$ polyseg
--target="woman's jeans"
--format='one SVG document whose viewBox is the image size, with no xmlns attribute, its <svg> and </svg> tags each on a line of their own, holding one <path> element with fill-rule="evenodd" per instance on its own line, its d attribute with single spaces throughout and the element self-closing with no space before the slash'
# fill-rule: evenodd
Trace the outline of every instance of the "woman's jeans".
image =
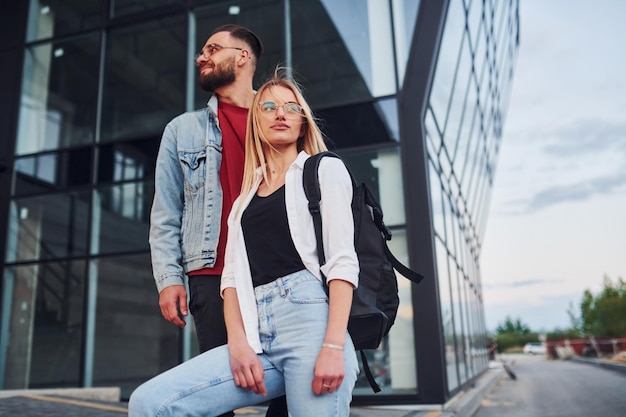
<svg viewBox="0 0 626 417">
<path fill-rule="evenodd" d="M 286 394 L 289 413 L 294 417 L 349 417 L 350 411 L 349 406 L 358 371 L 358 365 L 353 345 L 347 333 L 344 355 L 345 361 L 345 377 L 340 387 L 331 394 L 315 395 L 312 390 L 313 369 L 325 336 L 328 317 L 328 300 L 322 283 L 308 271 L 302 270 L 255 289 L 263 354 L 258 354 L 264 370 L 267 396 L 262 396 L 234 384 L 227 345 L 221 346 L 199 355 L 141 385 L 131 395 L 129 406 L 129 417 L 192 416 L 217 416 L 227 411 L 264 402 L 270 399 Z"/>
</svg>

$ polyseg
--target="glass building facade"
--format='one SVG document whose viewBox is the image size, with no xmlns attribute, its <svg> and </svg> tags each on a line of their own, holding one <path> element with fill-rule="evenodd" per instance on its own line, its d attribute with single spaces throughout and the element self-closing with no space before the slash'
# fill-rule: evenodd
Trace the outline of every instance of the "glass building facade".
<svg viewBox="0 0 626 417">
<path fill-rule="evenodd" d="M 379 349 L 366 353 L 382 392 L 374 396 L 364 377 L 356 382 L 355 404 L 444 404 L 489 368 L 480 271 L 481 245 L 519 42 L 518 0 L 36 0 L 0 4 L 0 130 L 0 274 L 0 389 L 119 386 L 125 399 L 140 382 L 198 353 L 192 324 L 182 331 L 162 318 L 151 272 L 148 235 L 156 156 L 163 127 L 177 114 L 204 106 L 209 96 L 197 86 L 194 57 L 215 26 L 236 22 L 254 30 L 264 42 L 266 51 L 257 70 L 256 87 L 280 64 L 290 67 L 319 119 L 330 146 L 343 156 L 357 178 L 376 191 L 394 236 L 389 246 L 397 257 L 427 277 L 417 286 L 399 276 L 401 305 L 395 325 Z"/>
</svg>

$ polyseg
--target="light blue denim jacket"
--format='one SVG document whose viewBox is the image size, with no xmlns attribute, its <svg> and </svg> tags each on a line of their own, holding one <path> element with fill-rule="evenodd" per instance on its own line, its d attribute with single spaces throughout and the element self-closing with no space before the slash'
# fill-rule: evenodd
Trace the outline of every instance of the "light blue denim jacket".
<svg viewBox="0 0 626 417">
<path fill-rule="evenodd" d="M 214 266 L 219 235 L 222 206 L 222 192 L 219 176 L 219 171 L 222 155 L 222 137 L 217 116 L 218 97 L 214 95 L 209 101 L 207 108 L 185 113 L 175 118 L 165 127 L 157 157 L 155 175 L 155 191 L 151 215 L 149 240 L 151 251 L 153 273 L 158 291 L 170 286 L 184 284 L 184 276 L 187 272 Z"/>
</svg>

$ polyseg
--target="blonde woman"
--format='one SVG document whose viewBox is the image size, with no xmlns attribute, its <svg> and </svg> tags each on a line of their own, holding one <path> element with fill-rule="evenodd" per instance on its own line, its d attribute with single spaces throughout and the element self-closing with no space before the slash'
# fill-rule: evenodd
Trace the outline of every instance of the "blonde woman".
<svg viewBox="0 0 626 417">
<path fill-rule="evenodd" d="M 358 364 L 347 326 L 353 291 L 358 284 L 358 262 L 353 243 L 354 229 L 351 209 L 352 181 L 341 160 L 326 157 L 320 162 L 319 175 L 322 198 L 323 238 L 327 261 L 320 271 L 313 225 L 302 183 L 303 165 L 308 156 L 327 149 L 309 107 L 296 83 L 278 74 L 258 90 L 249 112 L 246 140 L 246 152 L 242 192 L 231 210 L 225 265 L 221 283 L 228 344 L 205 353 L 149 381 L 137 389 L 130 398 L 130 416 L 181 415 L 215 416 L 225 411 L 262 402 L 286 394 L 289 413 L 294 417 L 349 416 L 352 390 L 358 373 Z M 328 292 L 324 289 L 322 271 L 328 282 Z"/>
</svg>

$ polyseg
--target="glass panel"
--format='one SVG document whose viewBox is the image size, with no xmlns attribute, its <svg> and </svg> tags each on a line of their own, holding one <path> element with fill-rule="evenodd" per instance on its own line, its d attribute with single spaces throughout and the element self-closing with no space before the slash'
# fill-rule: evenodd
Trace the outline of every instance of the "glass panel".
<svg viewBox="0 0 626 417">
<path fill-rule="evenodd" d="M 61 263 L 44 263 L 5 269 L 4 290 L 11 290 L 5 294 L 4 304 L 9 310 L 7 354 L 5 364 L 5 389 L 18 389 L 52 387 L 77 387 L 80 383 L 80 361 L 82 345 L 83 307 L 85 266 L 84 262 L 65 262 Z"/>
<path fill-rule="evenodd" d="M 394 62 L 390 12 L 388 2 L 366 2 L 354 0 L 340 2 L 329 0 L 316 1 L 304 0 L 291 0 L 293 66 L 296 77 L 305 87 L 307 99 L 313 107 L 332 105 L 365 99 L 371 97 L 395 93 L 395 71 L 393 66 L 388 64 Z"/>
<path fill-rule="evenodd" d="M 343 148 L 394 142 L 398 142 L 398 124 L 396 99 L 387 99 L 379 101 L 331 108 L 315 111 L 321 121 L 320 125 L 327 139 L 330 148 Z"/>
<path fill-rule="evenodd" d="M 250 29 L 260 38 L 264 46 L 263 56 L 257 66 L 254 79 L 254 85 L 256 89 L 271 76 L 278 64 L 285 65 L 284 19 L 283 6 L 284 0 L 243 0 L 238 2 L 236 6 L 230 6 L 231 2 L 224 2 L 201 9 L 196 12 L 196 29 L 195 50 L 199 51 L 205 43 L 214 29 L 226 23 L 237 23 Z M 209 97 L 209 93 L 201 89 L 195 81 L 196 87 L 194 93 L 194 108 L 201 108 L 205 107 Z M 196 78 L 197 78 L 197 71 L 193 70 Z"/>
<path fill-rule="evenodd" d="M 449 272 L 447 251 L 444 245 L 439 239 L 435 239 L 435 244 L 437 271 L 443 331 L 445 355 L 446 368 L 448 380 L 448 389 L 452 390 L 459 385 L 455 351 L 454 328 L 454 317 L 453 315 Z"/>
<path fill-rule="evenodd" d="M 418 387 L 416 371 L 415 338 L 413 327 L 412 285 L 410 280 L 404 278 L 396 271 L 398 279 L 398 287 L 400 304 L 395 322 L 386 340 L 389 346 L 389 353 L 388 357 L 391 381 L 391 387 L 394 394 L 401 393 L 414 393 Z M 391 251 L 401 262 L 408 266 L 408 253 L 405 229 L 394 229 L 392 239 L 388 244 Z"/>
<path fill-rule="evenodd" d="M 471 61 L 471 55 L 468 42 L 466 41 L 462 43 L 462 49 L 458 64 L 453 88 L 451 94 L 447 121 L 444 130 L 444 141 L 445 145 L 448 149 L 449 154 L 453 157 L 455 153 L 457 141 L 459 140 L 460 128 L 464 120 L 464 116 L 467 104 L 474 105 L 474 103 L 467 103 L 466 98 L 468 93 L 469 83 L 472 74 Z"/>
<path fill-rule="evenodd" d="M 30 0 L 29 20 L 27 38 L 29 40 L 43 39 L 93 28 L 99 25 L 101 16 L 101 0 Z"/>
<path fill-rule="evenodd" d="M 401 85 L 403 83 L 415 26 L 417 19 L 420 0 L 392 0 L 392 7 L 394 18 L 394 29 L 398 75 Z"/>
<path fill-rule="evenodd" d="M 28 48 L 25 53 L 24 72 L 16 153 L 20 155 L 84 144 L 92 143 L 94 139 L 97 107 L 100 45 L 99 36 L 94 34 L 69 41 L 48 43 Z"/>
<path fill-rule="evenodd" d="M 161 317 L 155 285 L 151 272 L 149 254 L 111 258 L 93 261 L 90 280 L 97 283 L 97 297 L 96 334 L 94 358 L 94 386 L 119 386 L 122 390 L 122 398 L 128 398 L 133 389 L 146 380 L 178 364 L 181 356 L 180 345 L 181 330 Z"/>
<path fill-rule="evenodd" d="M 459 382 L 464 383 L 467 377 L 465 360 L 464 347 L 463 311 L 463 305 L 464 301 L 461 296 L 459 278 L 459 271 L 452 258 L 449 258 L 450 263 L 452 299 L 454 322 L 454 340 L 455 356 L 458 364 Z"/>
<path fill-rule="evenodd" d="M 444 32 L 440 47 L 434 80 L 430 97 L 430 103 L 439 126 L 444 126 L 447 119 L 448 107 L 455 76 L 462 39 L 464 34 L 465 20 L 465 12 L 462 0 L 451 0 L 449 5 Z"/>
<path fill-rule="evenodd" d="M 16 175 L 15 184 L 15 195 L 23 195 L 41 193 L 48 193 L 54 191 L 63 191 L 74 186 L 88 185 L 91 181 L 92 165 L 92 149 L 79 149 L 19 158 L 15 162 Z"/>
<path fill-rule="evenodd" d="M 99 189 L 94 195 L 94 203 L 91 254 L 115 253 L 137 250 L 148 250 L 149 218 L 154 186 L 152 182 L 133 182 Z"/>
<path fill-rule="evenodd" d="M 157 154 L 160 141 L 157 137 L 151 139 L 139 140 L 130 142 L 118 143 L 101 147 L 99 152 L 98 173 L 98 182 L 117 182 L 135 180 L 141 180 L 154 177 L 154 172 Z"/>
<path fill-rule="evenodd" d="M 89 193 L 69 193 L 42 197 L 17 199 L 11 202 L 9 226 L 9 232 L 7 238 L 7 262 L 34 260 L 42 260 L 84 255 L 86 251 L 89 204 Z"/>
<path fill-rule="evenodd" d="M 113 8 L 112 12 L 115 17 L 148 11 L 163 6 L 181 4 L 186 2 L 182 0 L 111 0 L 113 4 Z"/>
<path fill-rule="evenodd" d="M 134 139 L 161 136 L 164 126 L 175 116 L 183 112 L 185 108 L 185 85 L 187 61 L 186 23 L 184 13 L 163 19 L 155 20 L 145 24 L 112 30 L 107 50 L 101 137 L 103 142 L 125 139 Z"/>
</svg>

